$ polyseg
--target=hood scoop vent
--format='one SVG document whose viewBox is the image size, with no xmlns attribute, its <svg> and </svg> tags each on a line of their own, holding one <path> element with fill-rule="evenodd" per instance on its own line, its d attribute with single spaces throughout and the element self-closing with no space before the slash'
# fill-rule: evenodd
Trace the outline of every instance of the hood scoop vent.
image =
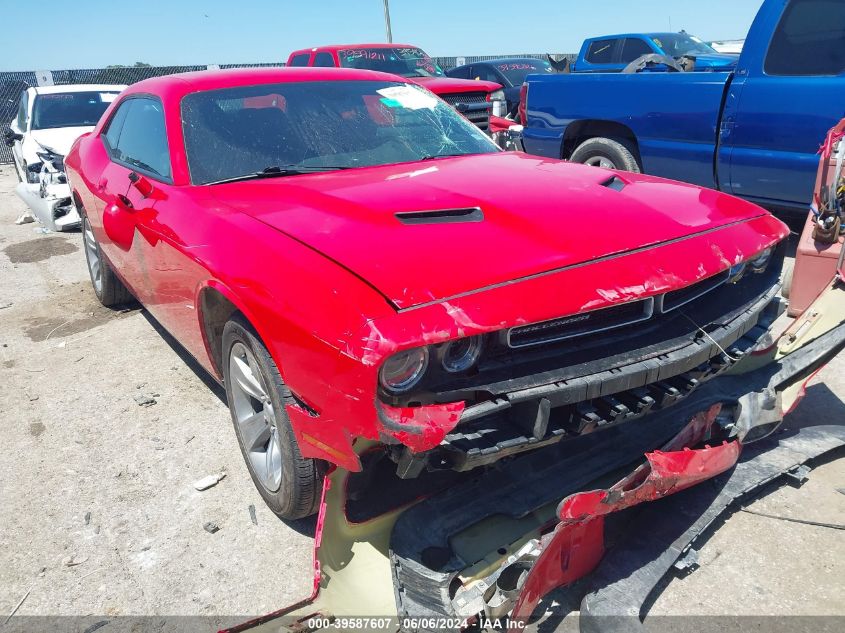
<svg viewBox="0 0 845 633">
<path fill-rule="evenodd" d="M 624 181 L 617 176 L 614 175 L 605 181 L 601 182 L 600 185 L 616 191 L 622 191 L 626 185 Z"/>
<path fill-rule="evenodd" d="M 399 221 L 407 225 L 438 224 L 481 222 L 484 220 L 484 215 L 480 207 L 405 212 L 398 212 L 394 215 Z"/>
</svg>

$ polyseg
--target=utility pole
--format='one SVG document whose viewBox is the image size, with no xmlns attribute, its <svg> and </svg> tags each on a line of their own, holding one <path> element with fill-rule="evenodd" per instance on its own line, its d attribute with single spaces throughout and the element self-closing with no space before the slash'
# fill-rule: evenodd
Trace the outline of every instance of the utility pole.
<svg viewBox="0 0 845 633">
<path fill-rule="evenodd" d="M 388 43 L 393 43 L 392 36 L 390 17 L 389 8 L 389 0 L 383 0 L 385 25 L 387 40 Z"/>
</svg>

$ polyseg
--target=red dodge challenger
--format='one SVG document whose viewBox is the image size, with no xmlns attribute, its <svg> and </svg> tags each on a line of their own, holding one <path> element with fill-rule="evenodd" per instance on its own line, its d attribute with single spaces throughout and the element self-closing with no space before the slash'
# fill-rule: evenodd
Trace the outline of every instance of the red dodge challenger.
<svg viewBox="0 0 845 633">
<path fill-rule="evenodd" d="M 429 91 L 396 76 L 360 70 L 295 68 L 204 72 L 151 79 L 131 86 L 110 106 L 95 129 L 77 142 L 64 163 L 83 224 L 84 248 L 96 296 L 109 307 L 136 298 L 225 387 L 234 426 L 249 472 L 267 504 L 282 518 L 302 517 L 315 511 L 326 462 L 354 471 L 375 453 L 393 461 L 400 477 L 412 478 L 429 469 L 469 470 L 512 455 L 641 417 L 676 402 L 767 340 L 767 328 L 774 317 L 786 227 L 762 208 L 718 192 L 654 178 L 499 151 L 485 135 Z"/>
</svg>

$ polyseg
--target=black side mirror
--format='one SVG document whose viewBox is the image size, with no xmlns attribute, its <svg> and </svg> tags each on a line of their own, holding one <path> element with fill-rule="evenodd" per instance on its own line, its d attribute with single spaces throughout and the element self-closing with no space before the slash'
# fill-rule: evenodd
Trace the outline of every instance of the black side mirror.
<svg viewBox="0 0 845 633">
<path fill-rule="evenodd" d="M 15 132 L 8 127 L 4 132 L 4 141 L 6 145 L 10 147 L 14 145 L 15 141 L 19 141 L 23 139 L 23 135 Z"/>
</svg>

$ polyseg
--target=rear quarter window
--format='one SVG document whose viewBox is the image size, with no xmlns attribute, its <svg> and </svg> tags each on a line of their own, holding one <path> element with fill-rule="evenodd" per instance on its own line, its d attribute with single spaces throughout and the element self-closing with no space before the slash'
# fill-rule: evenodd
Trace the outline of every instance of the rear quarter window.
<svg viewBox="0 0 845 633">
<path fill-rule="evenodd" d="M 318 67 L 335 67 L 335 63 L 332 54 L 326 52 L 316 53 L 313 66 Z"/>
<path fill-rule="evenodd" d="M 293 67 L 303 67 L 307 66 L 310 55 L 308 52 L 303 54 L 295 55 L 289 60 L 288 66 Z"/>
<path fill-rule="evenodd" d="M 592 42 L 589 47 L 586 56 L 586 60 L 591 63 L 600 64 L 607 64 L 612 63 L 613 53 L 617 40 L 613 39 L 607 39 L 605 40 L 597 40 Z"/>
<path fill-rule="evenodd" d="M 845 72 L 845 3 L 841 0 L 790 0 L 773 35 L 764 64 L 764 71 L 770 75 L 793 76 L 825 76 L 838 75 Z"/>
</svg>

